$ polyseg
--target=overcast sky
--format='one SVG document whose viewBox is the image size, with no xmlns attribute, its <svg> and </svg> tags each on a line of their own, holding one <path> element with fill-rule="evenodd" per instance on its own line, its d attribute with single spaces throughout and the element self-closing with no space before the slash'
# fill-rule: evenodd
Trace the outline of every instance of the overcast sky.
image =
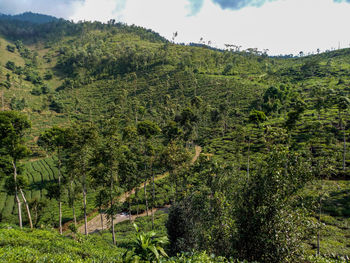
<svg viewBox="0 0 350 263">
<path fill-rule="evenodd" d="M 202 38 L 206 42 L 210 41 L 212 46 L 222 47 L 227 44 L 241 45 L 243 49 L 248 48 L 269 49 L 269 54 L 297 54 L 300 50 L 305 53 L 314 52 L 319 48 L 322 52 L 327 49 L 350 47 L 350 36 L 349 32 L 350 18 L 350 0 L 0 0 L 0 13 L 15 14 L 27 11 L 47 14 L 74 20 L 96 20 L 105 22 L 111 19 L 152 29 L 170 40 L 173 33 L 178 31 L 178 36 L 175 41 L 184 43 L 197 42 Z"/>
</svg>

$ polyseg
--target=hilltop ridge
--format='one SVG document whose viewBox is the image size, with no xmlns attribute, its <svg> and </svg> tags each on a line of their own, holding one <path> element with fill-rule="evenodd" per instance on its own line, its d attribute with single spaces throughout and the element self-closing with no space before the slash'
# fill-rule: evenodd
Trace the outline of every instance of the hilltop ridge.
<svg viewBox="0 0 350 263">
<path fill-rule="evenodd" d="M 59 19 L 53 16 L 52 16 L 41 14 L 30 12 L 24 12 L 24 13 L 13 15 L 4 14 L 0 13 L 0 20 L 13 20 L 29 22 L 37 24 L 42 24 L 51 22 L 59 20 Z"/>
</svg>

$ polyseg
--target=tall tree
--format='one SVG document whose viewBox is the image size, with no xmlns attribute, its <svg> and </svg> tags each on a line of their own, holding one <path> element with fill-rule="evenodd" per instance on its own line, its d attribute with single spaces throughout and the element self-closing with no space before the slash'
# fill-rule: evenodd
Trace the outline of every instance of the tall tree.
<svg viewBox="0 0 350 263">
<path fill-rule="evenodd" d="M 181 113 L 181 114 L 176 116 L 175 119 L 175 121 L 179 123 L 183 128 L 184 133 L 183 134 L 184 141 L 186 142 L 186 147 L 190 146 L 189 145 L 189 143 L 192 138 L 192 136 L 194 128 L 195 123 L 197 123 L 198 119 L 198 115 L 197 117 L 191 108 L 185 108 Z"/>
<path fill-rule="evenodd" d="M 94 157 L 92 158 L 93 174 L 92 172 L 93 177 L 97 184 L 106 189 L 107 194 L 109 198 L 109 206 L 108 213 L 110 217 L 111 223 L 112 234 L 113 244 L 116 244 L 115 232 L 114 227 L 114 218 L 116 210 L 115 198 L 121 193 L 120 189 L 119 180 L 119 165 L 121 141 L 118 132 L 118 128 L 116 123 L 113 118 L 107 123 L 106 127 L 103 132 L 104 137 L 101 143 L 94 153 Z"/>
<path fill-rule="evenodd" d="M 138 187 L 140 183 L 140 178 L 137 177 L 138 173 L 137 164 L 137 156 L 128 146 L 124 145 L 122 145 L 120 149 L 121 153 L 119 161 L 119 175 L 120 185 L 122 185 L 125 190 L 129 193 L 126 197 L 126 201 L 128 202 L 129 216 L 129 220 L 131 223 L 132 219 L 131 210 L 132 195 L 132 192 L 135 188 L 135 196 L 136 194 L 136 190 Z"/>
<path fill-rule="evenodd" d="M 140 182 L 138 175 L 137 162 L 138 164 L 138 158 L 140 151 L 139 147 L 137 129 L 133 126 L 128 126 L 123 129 L 122 134 L 123 145 L 121 149 L 122 155 L 119 164 L 119 170 L 121 184 L 122 184 L 124 189 L 129 192 L 127 198 L 129 210 L 129 218 L 130 222 L 132 221 L 131 210 L 131 205 L 132 199 L 131 201 L 132 193 L 133 189 L 135 189 L 135 201 L 138 202 L 136 199 L 138 191 L 138 187 Z M 138 208 L 137 213 L 138 215 Z"/>
<path fill-rule="evenodd" d="M 151 163 L 153 160 L 152 156 L 154 152 L 151 147 L 146 146 L 151 145 L 149 141 L 153 138 L 152 137 L 160 133 L 161 131 L 157 124 L 156 124 L 151 121 L 148 120 L 140 122 L 137 125 L 137 131 L 140 136 L 143 136 L 144 140 L 144 153 L 145 157 L 148 156 L 148 161 L 146 160 L 147 158 L 145 158 L 144 165 L 145 169 L 144 180 L 144 192 L 145 198 L 146 212 L 148 217 L 148 202 L 146 184 L 147 186 L 147 180 L 149 179 L 147 166 L 151 168 L 152 170 L 152 163 Z"/>
<path fill-rule="evenodd" d="M 54 127 L 48 130 L 47 130 L 41 134 L 38 141 L 38 145 L 46 149 L 46 151 L 57 154 L 57 163 L 56 165 L 58 169 L 57 190 L 57 197 L 59 209 L 59 229 L 61 235 L 63 233 L 62 226 L 62 208 L 61 195 L 62 197 L 61 191 L 62 169 L 63 149 L 67 144 L 66 136 L 67 130 L 63 128 L 58 127 Z"/>
<path fill-rule="evenodd" d="M 24 136 L 27 129 L 31 127 L 30 123 L 26 116 L 20 113 L 13 111 L 4 111 L 0 113 L 0 148 L 3 154 L 9 157 L 8 159 L 12 166 L 13 170 L 14 193 L 16 202 L 18 207 L 18 211 L 19 225 L 22 229 L 22 221 L 21 202 L 19 197 L 19 193 L 21 195 L 26 207 L 29 223 L 31 228 L 33 228 L 30 210 L 22 188 L 18 183 L 18 161 L 29 155 L 30 151 L 25 145 Z"/>
<path fill-rule="evenodd" d="M 175 184 L 175 195 L 174 202 L 176 202 L 176 199 L 178 191 L 178 178 L 177 169 L 188 164 L 191 160 L 191 153 L 177 141 L 171 141 L 163 151 L 162 150 L 161 157 L 161 161 L 164 166 L 169 170 L 170 178 L 171 181 L 174 186 Z"/>
<path fill-rule="evenodd" d="M 233 169 L 229 167 L 210 158 L 202 156 L 194 165 L 189 167 L 185 173 L 189 174 L 186 183 L 187 186 L 182 192 L 177 202 L 171 207 L 168 220 L 166 224 L 169 240 L 170 238 L 170 251 L 175 254 L 181 251 L 202 250 L 219 255 L 229 256 L 232 255 L 232 235 L 234 232 L 233 227 L 233 213 L 227 208 L 234 206 L 232 200 L 234 189 L 237 184 L 235 181 L 236 176 L 232 173 Z"/>
<path fill-rule="evenodd" d="M 237 232 L 234 243 L 238 253 L 239 258 L 251 261 L 268 262 L 286 262 L 292 259 L 297 259 L 300 247 L 300 243 L 305 233 L 303 227 L 302 210 L 293 206 L 294 198 L 298 191 L 303 188 L 306 182 L 310 180 L 311 176 L 311 167 L 309 162 L 301 154 L 293 153 L 289 153 L 287 149 L 281 148 L 274 149 L 266 160 L 260 160 L 257 167 L 246 182 L 242 182 L 239 189 L 237 191 L 235 203 L 235 220 L 237 227 Z"/>
<path fill-rule="evenodd" d="M 341 113 L 346 111 L 350 106 L 350 100 L 346 97 L 342 96 L 338 98 L 337 102 L 337 106 L 339 113 L 339 117 L 340 127 L 343 133 L 343 158 L 342 167 L 345 172 L 346 160 L 346 144 L 345 125 L 345 120 L 342 115 Z"/>
<path fill-rule="evenodd" d="M 82 187 L 83 199 L 84 221 L 85 235 L 88 235 L 87 224 L 87 199 L 86 201 L 88 186 L 89 186 L 90 162 L 93 152 L 93 147 L 95 144 L 97 138 L 97 134 L 96 130 L 94 126 L 90 124 L 82 124 L 78 125 L 75 125 L 69 129 L 69 136 L 67 139 L 71 147 L 67 148 L 68 157 L 66 165 L 67 165 L 67 170 L 70 175 L 75 175 L 77 181 L 79 181 Z"/>
</svg>

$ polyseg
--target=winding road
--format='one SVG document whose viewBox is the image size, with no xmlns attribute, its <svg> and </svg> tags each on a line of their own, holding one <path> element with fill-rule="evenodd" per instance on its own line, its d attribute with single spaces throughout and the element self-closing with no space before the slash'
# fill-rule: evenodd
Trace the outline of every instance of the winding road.
<svg viewBox="0 0 350 263">
<path fill-rule="evenodd" d="M 99 214 L 94 217 L 88 221 L 87 225 L 88 233 L 94 233 L 99 231 L 103 229 L 107 229 L 111 227 L 110 221 L 107 216 L 106 214 L 102 214 L 103 223 L 103 227 L 102 229 L 101 219 L 101 215 Z M 119 223 L 130 219 L 128 215 L 124 213 L 120 213 L 115 216 L 114 221 L 115 223 Z M 195 154 L 192 159 L 191 161 L 192 165 L 198 158 L 202 150 L 201 146 L 195 145 Z M 121 196 L 120 197 L 118 201 L 120 202 L 124 202 L 128 196 L 135 193 L 136 188 L 131 191 L 126 193 L 125 193 Z M 159 210 L 163 211 L 167 211 L 169 209 L 169 206 L 153 209 L 153 213 Z M 167 172 L 161 175 L 160 175 L 155 178 L 155 182 L 165 177 L 170 173 Z M 138 215 L 132 215 L 132 220 L 134 220 L 138 217 L 140 217 L 147 216 L 146 212 L 143 213 Z M 85 232 L 84 224 L 78 228 L 78 232 L 82 233 L 86 233 Z M 143 184 L 138 187 L 141 188 L 144 186 Z M 152 213 L 151 209 L 149 214 L 151 215 Z"/>
</svg>

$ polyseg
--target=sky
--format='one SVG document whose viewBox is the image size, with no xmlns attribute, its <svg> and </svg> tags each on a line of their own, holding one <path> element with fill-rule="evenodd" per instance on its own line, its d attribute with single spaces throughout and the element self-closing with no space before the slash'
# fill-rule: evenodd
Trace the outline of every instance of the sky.
<svg viewBox="0 0 350 263">
<path fill-rule="evenodd" d="M 224 48 L 226 44 L 241 46 L 241 49 L 256 48 L 262 51 L 267 50 L 269 55 L 290 54 L 298 54 L 301 50 L 305 54 L 315 52 L 318 48 L 322 51 L 340 48 L 350 47 L 350 36 L 348 29 L 350 22 L 350 0 L 0 0 L 0 13 L 11 14 L 16 14 L 28 11 L 56 16 L 75 21 L 99 21 L 106 22 L 111 19 L 129 24 L 133 24 L 151 29 L 170 40 L 174 32 L 178 32 L 175 42 L 180 43 L 198 42 L 202 41 L 214 47 Z"/>
</svg>

